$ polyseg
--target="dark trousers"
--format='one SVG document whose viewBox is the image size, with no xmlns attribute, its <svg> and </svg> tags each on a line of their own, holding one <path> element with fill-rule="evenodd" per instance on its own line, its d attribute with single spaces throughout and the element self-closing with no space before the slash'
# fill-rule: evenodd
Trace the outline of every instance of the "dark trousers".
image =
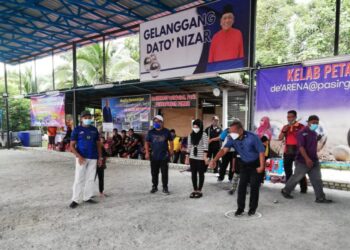
<svg viewBox="0 0 350 250">
<path fill-rule="evenodd" d="M 214 159 L 214 158 L 219 151 L 220 149 L 220 147 L 210 147 L 209 145 L 209 148 L 207 156 L 210 159 Z M 214 169 L 214 172 L 217 173 L 218 171 L 218 165 L 219 165 L 218 163 Z"/>
<path fill-rule="evenodd" d="M 204 184 L 205 175 L 206 169 L 205 161 L 204 160 L 190 159 L 190 164 L 192 176 L 192 182 L 194 191 L 195 190 L 201 191 Z M 199 176 L 199 186 L 197 183 L 197 173 Z"/>
<path fill-rule="evenodd" d="M 181 151 L 175 151 L 174 154 L 173 163 L 178 163 L 180 157 Z"/>
<path fill-rule="evenodd" d="M 97 167 L 97 169 L 96 170 L 99 181 L 99 191 L 101 194 L 104 190 L 104 168 L 102 167 Z"/>
<path fill-rule="evenodd" d="M 292 155 L 284 154 L 284 169 L 286 176 L 286 182 L 288 181 L 293 174 L 293 163 L 295 159 L 295 155 Z M 301 191 L 307 191 L 307 180 L 305 175 L 300 181 L 299 183 Z"/>
<path fill-rule="evenodd" d="M 238 208 L 244 210 L 248 183 L 250 183 L 250 199 L 249 208 L 253 210 L 256 210 L 258 206 L 259 197 L 260 181 L 260 176 L 257 172 L 256 168 L 251 166 L 245 166 L 243 165 L 240 169 L 240 179 L 238 187 L 238 199 L 237 197 Z"/>
<path fill-rule="evenodd" d="M 157 187 L 158 185 L 159 174 L 159 170 L 161 170 L 163 188 L 167 188 L 168 184 L 168 160 L 151 160 L 151 170 L 153 187 Z"/>
<path fill-rule="evenodd" d="M 229 180 L 232 180 L 233 176 L 233 172 L 232 170 L 233 166 L 232 159 L 233 161 L 233 156 L 234 152 L 229 152 L 222 157 L 222 161 L 220 165 L 219 176 L 219 178 L 220 180 L 224 180 L 226 172 L 227 167 L 230 163 L 230 166 L 228 176 Z"/>
</svg>

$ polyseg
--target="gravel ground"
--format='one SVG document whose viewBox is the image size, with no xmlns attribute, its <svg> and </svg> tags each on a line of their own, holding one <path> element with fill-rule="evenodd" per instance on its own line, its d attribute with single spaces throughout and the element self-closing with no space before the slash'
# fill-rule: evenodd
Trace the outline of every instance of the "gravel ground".
<svg viewBox="0 0 350 250">
<path fill-rule="evenodd" d="M 336 202 L 330 205 L 321 205 L 314 203 L 314 195 L 312 190 L 304 196 L 296 192 L 294 200 L 286 200 L 279 195 L 281 184 L 266 184 L 262 187 L 259 211 L 263 218 L 249 218 L 233 219 L 225 217 L 225 213 L 236 208 L 236 196 L 227 195 L 228 183 L 216 183 L 215 174 L 207 174 L 203 198 L 194 200 L 188 198 L 191 188 L 190 173 L 181 173 L 177 170 L 170 170 L 170 196 L 164 196 L 159 192 L 154 195 L 149 194 L 150 184 L 150 170 L 145 167 L 108 165 L 106 172 L 106 192 L 110 196 L 94 205 L 83 204 L 74 210 L 67 208 L 70 202 L 74 173 L 73 163 L 74 159 L 71 155 L 49 152 L 13 150 L 0 150 L 0 182 L 1 186 L 0 207 L 0 249 L 157 249 L 250 249 L 294 249 L 349 249 L 350 241 L 350 193 L 336 190 L 325 190 L 327 195 Z"/>
</svg>

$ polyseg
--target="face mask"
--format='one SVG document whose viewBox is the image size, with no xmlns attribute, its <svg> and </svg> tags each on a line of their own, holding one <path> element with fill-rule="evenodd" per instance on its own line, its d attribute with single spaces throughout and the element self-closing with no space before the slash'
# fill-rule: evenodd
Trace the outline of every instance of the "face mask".
<svg viewBox="0 0 350 250">
<path fill-rule="evenodd" d="M 239 136 L 239 134 L 237 133 L 230 133 L 231 138 L 234 140 L 236 140 Z"/>
<path fill-rule="evenodd" d="M 311 124 L 310 129 L 310 130 L 314 131 L 317 130 L 318 126 L 318 124 Z"/>
<path fill-rule="evenodd" d="M 153 125 L 155 129 L 160 129 L 161 127 L 160 123 L 154 123 L 154 125 Z"/>
<path fill-rule="evenodd" d="M 90 119 L 84 119 L 82 120 L 83 124 L 83 125 L 88 126 L 92 124 L 92 120 Z"/>
<path fill-rule="evenodd" d="M 198 133 L 200 130 L 200 128 L 192 128 L 192 129 L 194 133 Z"/>
<path fill-rule="evenodd" d="M 293 125 L 296 121 L 294 120 L 290 122 L 289 121 L 289 125 Z"/>
</svg>

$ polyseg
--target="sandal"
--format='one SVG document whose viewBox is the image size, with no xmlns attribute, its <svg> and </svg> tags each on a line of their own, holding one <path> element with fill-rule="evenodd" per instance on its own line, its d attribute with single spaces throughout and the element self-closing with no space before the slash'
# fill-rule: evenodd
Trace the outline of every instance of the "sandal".
<svg viewBox="0 0 350 250">
<path fill-rule="evenodd" d="M 197 193 L 193 192 L 190 194 L 190 198 L 196 198 L 196 194 Z"/>
<path fill-rule="evenodd" d="M 195 194 L 195 198 L 200 198 L 204 195 L 200 192 Z"/>
</svg>

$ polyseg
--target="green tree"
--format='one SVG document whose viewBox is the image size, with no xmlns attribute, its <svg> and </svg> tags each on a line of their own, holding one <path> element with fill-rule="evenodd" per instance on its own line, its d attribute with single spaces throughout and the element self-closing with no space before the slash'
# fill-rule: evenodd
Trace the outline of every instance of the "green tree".
<svg viewBox="0 0 350 250">
<path fill-rule="evenodd" d="M 340 39 L 339 50 L 340 54 L 350 54 L 350 1 L 346 0 L 342 0 L 341 10 L 340 29 Z"/>
<path fill-rule="evenodd" d="M 9 99 L 9 112 L 10 130 L 13 131 L 19 131 L 28 130 L 31 128 L 30 121 L 30 100 L 28 99 Z"/>
<path fill-rule="evenodd" d="M 258 4 L 256 46 L 256 57 L 263 65 L 276 64 L 330 56 L 333 54 L 334 27 L 335 21 L 335 0 L 271 0 L 267 1 L 259 0 Z M 342 48 L 346 46 L 348 38 L 341 44 Z M 348 3 L 342 7 L 350 9 Z M 349 34 L 349 28 L 343 33 Z"/>
<path fill-rule="evenodd" d="M 92 85 L 96 84 L 103 83 L 103 45 L 98 43 L 80 48 L 77 51 L 77 77 L 78 85 L 81 86 Z"/>
</svg>

